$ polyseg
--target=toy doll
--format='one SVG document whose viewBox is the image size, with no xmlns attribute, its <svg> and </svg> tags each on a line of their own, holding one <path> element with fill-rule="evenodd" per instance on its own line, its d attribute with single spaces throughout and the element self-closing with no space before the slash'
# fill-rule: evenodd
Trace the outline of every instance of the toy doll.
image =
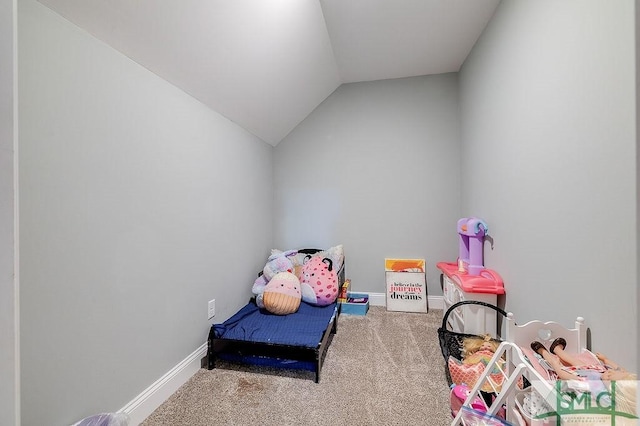
<svg viewBox="0 0 640 426">
<path fill-rule="evenodd" d="M 581 377 L 586 377 L 590 371 L 597 372 L 600 379 L 605 380 L 626 380 L 635 375 L 621 367 L 601 353 L 595 354 L 601 364 L 593 364 L 585 365 L 584 361 L 565 351 L 566 341 L 564 338 L 560 337 L 553 341 L 548 351 L 542 343 L 535 341 L 531 343 L 531 348 L 545 359 L 553 368 L 559 379 L 568 380 L 576 379 L 576 376 Z M 551 355 L 553 353 L 555 357 Z"/>
<path fill-rule="evenodd" d="M 489 355 L 487 362 L 487 364 L 499 346 L 498 342 L 492 339 L 490 335 L 486 334 L 478 337 L 467 337 L 463 339 L 463 349 L 462 351 L 463 363 L 469 364 L 478 362 L 478 359 L 483 359 L 487 357 L 484 355 Z M 478 354 L 478 357 L 473 355 Z"/>
<path fill-rule="evenodd" d="M 448 366 L 453 383 L 460 385 L 465 383 L 469 388 L 473 387 L 493 357 L 499 345 L 497 341 L 493 340 L 489 334 L 475 337 L 467 337 L 463 339 L 462 352 L 462 361 L 449 357 Z M 481 390 L 485 392 L 493 392 L 500 391 L 504 378 L 502 372 L 504 364 L 504 360 L 500 359 L 495 367 L 489 374 L 487 382 L 483 384 Z"/>
<path fill-rule="evenodd" d="M 611 381 L 617 382 L 615 396 L 618 410 L 633 414 L 638 415 L 636 403 L 637 385 L 637 375 L 626 370 L 601 353 L 594 354 L 600 363 L 587 364 L 576 356 L 565 351 L 566 340 L 560 337 L 553 341 L 548 350 L 542 343 L 535 341 L 531 343 L 531 348 L 547 362 L 560 380 L 570 381 L 571 385 L 581 391 L 589 391 L 594 395 L 611 391 Z M 610 401 L 607 394 L 600 398 L 606 403 Z"/>
</svg>

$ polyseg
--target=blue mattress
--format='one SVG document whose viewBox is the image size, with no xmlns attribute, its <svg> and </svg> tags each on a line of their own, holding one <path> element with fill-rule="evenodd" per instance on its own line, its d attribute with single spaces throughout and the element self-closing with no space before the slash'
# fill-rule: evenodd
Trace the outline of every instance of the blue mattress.
<svg viewBox="0 0 640 426">
<path fill-rule="evenodd" d="M 257 307 L 252 300 L 224 323 L 213 325 L 216 338 L 286 345 L 299 346 L 310 348 L 316 348 L 321 341 L 324 333 L 332 319 L 337 314 L 337 302 L 324 307 L 312 306 L 302 301 L 298 312 L 287 315 L 275 315 Z"/>
</svg>

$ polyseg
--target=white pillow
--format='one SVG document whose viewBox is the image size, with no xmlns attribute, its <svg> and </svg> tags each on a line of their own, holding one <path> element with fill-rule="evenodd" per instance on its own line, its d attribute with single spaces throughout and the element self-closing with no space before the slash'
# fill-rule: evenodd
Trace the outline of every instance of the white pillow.
<svg viewBox="0 0 640 426">
<path fill-rule="evenodd" d="M 334 270 L 339 271 L 343 264 L 344 260 L 344 254 L 343 245 L 338 245 L 322 251 L 313 254 L 312 256 L 316 256 L 324 258 L 328 258 L 332 261 Z"/>
<path fill-rule="evenodd" d="M 333 269 L 339 271 L 342 266 L 344 262 L 344 254 L 343 245 L 338 245 L 325 250 L 324 250 L 311 254 L 311 256 L 316 256 L 324 258 L 328 258 L 332 261 Z M 296 266 L 300 266 L 304 264 L 304 259 L 310 254 L 304 253 L 298 253 L 297 255 L 290 257 L 295 267 Z M 271 252 L 272 255 L 282 253 L 282 250 L 276 249 L 272 249 Z"/>
</svg>

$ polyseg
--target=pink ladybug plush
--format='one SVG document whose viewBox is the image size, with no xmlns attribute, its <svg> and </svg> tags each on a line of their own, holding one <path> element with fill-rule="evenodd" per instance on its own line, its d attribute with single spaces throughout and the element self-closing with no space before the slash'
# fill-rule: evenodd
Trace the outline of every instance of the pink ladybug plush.
<svg viewBox="0 0 640 426">
<path fill-rule="evenodd" d="M 338 280 L 336 271 L 333 268 L 332 261 L 328 258 L 321 258 L 317 256 L 307 256 L 302 267 L 300 279 L 302 294 L 302 300 L 310 304 L 320 306 L 326 306 L 336 301 L 338 294 Z"/>
</svg>

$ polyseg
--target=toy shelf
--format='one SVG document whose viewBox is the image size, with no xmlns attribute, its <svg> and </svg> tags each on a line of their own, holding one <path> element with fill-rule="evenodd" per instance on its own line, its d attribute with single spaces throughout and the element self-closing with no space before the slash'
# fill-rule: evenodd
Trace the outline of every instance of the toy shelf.
<svg viewBox="0 0 640 426">
<path fill-rule="evenodd" d="M 444 313 L 448 310 L 450 306 L 461 301 L 475 301 L 487 303 L 496 306 L 498 295 L 505 294 L 503 280 L 497 272 L 484 267 L 483 254 L 483 246 L 485 238 L 488 234 L 488 226 L 483 220 L 475 217 L 458 219 L 457 226 L 457 231 L 459 235 L 459 255 L 457 263 L 439 262 L 436 267 L 442 271 L 441 282 L 444 299 Z M 489 309 L 485 309 L 477 305 L 468 304 L 453 311 L 448 320 L 448 325 L 454 332 L 474 334 L 496 333 L 497 323 L 496 311 Z"/>
</svg>

